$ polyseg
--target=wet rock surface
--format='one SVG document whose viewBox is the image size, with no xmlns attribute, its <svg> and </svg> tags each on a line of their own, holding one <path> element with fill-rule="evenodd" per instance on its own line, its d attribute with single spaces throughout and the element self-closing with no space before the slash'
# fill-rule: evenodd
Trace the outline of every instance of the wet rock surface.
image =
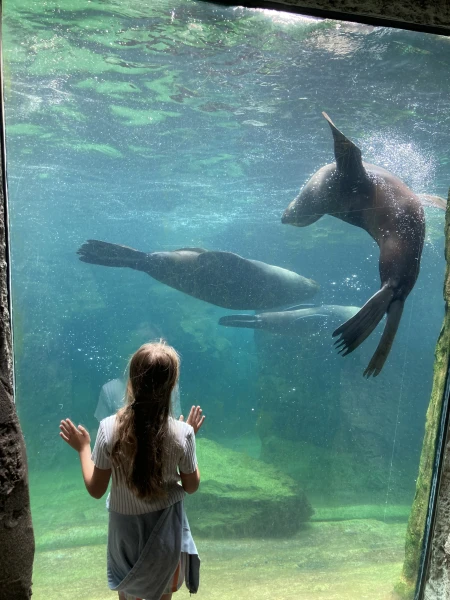
<svg viewBox="0 0 450 600">
<path fill-rule="evenodd" d="M 295 481 L 272 466 L 224 447 L 215 442 L 203 438 L 197 441 L 197 453 L 201 471 L 201 486 L 197 493 L 187 498 L 186 503 L 191 527 L 194 534 L 210 537 L 247 537 L 278 537 L 294 535 L 313 513 L 311 505 L 303 492 Z"/>
</svg>

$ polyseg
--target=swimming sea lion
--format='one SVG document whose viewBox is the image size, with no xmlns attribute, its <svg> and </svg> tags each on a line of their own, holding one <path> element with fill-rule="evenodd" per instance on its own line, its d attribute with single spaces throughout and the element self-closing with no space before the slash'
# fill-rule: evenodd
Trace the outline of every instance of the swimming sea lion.
<svg viewBox="0 0 450 600">
<path fill-rule="evenodd" d="M 311 306 L 305 306 L 281 311 L 271 312 L 264 312 L 253 315 L 228 315 L 219 319 L 219 324 L 229 327 L 249 328 L 263 330 L 271 333 L 299 337 L 310 337 L 321 333 L 331 335 L 330 329 L 334 327 L 343 320 L 351 318 L 359 311 L 359 307 L 333 305 Z"/>
<path fill-rule="evenodd" d="M 184 248 L 168 252 L 145 253 L 128 247 L 96 240 L 88 240 L 77 252 L 81 261 L 94 264 L 112 267 L 126 267 L 144 272 L 160 282 L 194 297 L 221 307 L 236 310 L 263 310 L 301 301 L 313 296 L 319 289 L 318 283 L 289 270 L 254 260 L 246 259 L 232 252 L 210 251 L 200 248 Z"/>
<path fill-rule="evenodd" d="M 368 300 L 358 313 L 335 330 L 332 336 L 340 336 L 336 343 L 339 350 L 344 356 L 350 353 L 366 339 L 386 313 L 387 320 L 380 342 L 364 373 L 366 377 L 379 374 L 390 351 L 402 314 L 405 299 L 411 291 L 418 277 L 425 230 L 425 218 L 420 200 L 399 178 L 382 168 L 362 161 L 360 149 L 344 136 L 335 126 L 326 113 L 322 113 L 332 129 L 336 162 L 326 165 L 317 171 L 306 184 L 301 192 L 291 203 L 282 216 L 282 222 L 302 227 L 313 223 L 326 213 L 351 224 L 365 229 L 377 243 L 380 249 L 379 269 L 381 281 L 381 289 Z"/>
</svg>

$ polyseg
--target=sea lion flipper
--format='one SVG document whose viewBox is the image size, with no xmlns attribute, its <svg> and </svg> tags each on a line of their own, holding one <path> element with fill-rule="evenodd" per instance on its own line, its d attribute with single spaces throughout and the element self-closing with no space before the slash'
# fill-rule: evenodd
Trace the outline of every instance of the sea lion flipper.
<svg viewBox="0 0 450 600">
<path fill-rule="evenodd" d="M 404 304 L 403 300 L 396 300 L 389 305 L 387 316 L 387 321 L 380 341 L 376 350 L 363 374 L 367 379 L 371 376 L 375 377 L 380 373 L 389 353 L 398 328 L 399 323 L 402 315 Z"/>
<path fill-rule="evenodd" d="M 351 318 L 335 330 L 332 335 L 333 337 L 340 336 L 336 341 L 335 344 L 341 355 L 345 356 L 350 353 L 362 343 L 370 334 L 375 328 L 382 318 L 386 311 L 393 297 L 393 293 L 391 289 L 387 287 L 383 287 L 367 301 L 365 305 Z"/>
<path fill-rule="evenodd" d="M 147 254 L 129 247 L 98 240 L 87 240 L 78 250 L 79 260 L 87 263 L 113 267 L 123 267 L 138 268 L 138 265 Z"/>
<path fill-rule="evenodd" d="M 322 112 L 322 114 L 329 124 L 332 131 L 334 142 L 334 148 L 337 170 L 342 174 L 357 177 L 366 174 L 362 161 L 361 150 L 343 134 L 334 124 L 326 112 Z"/>
<path fill-rule="evenodd" d="M 425 194 L 417 194 L 418 197 L 422 204 L 422 205 L 441 209 L 445 210 L 447 205 L 447 201 L 443 198 L 435 195 Z"/>
</svg>

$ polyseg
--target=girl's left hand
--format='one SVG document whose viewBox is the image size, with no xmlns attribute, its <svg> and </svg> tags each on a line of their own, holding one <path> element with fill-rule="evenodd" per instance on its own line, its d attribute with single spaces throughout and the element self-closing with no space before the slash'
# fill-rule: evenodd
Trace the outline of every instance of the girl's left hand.
<svg viewBox="0 0 450 600">
<path fill-rule="evenodd" d="M 202 426 L 205 419 L 205 415 L 202 415 L 202 410 L 200 406 L 192 406 L 188 417 L 186 423 L 192 426 L 194 430 L 194 434 L 196 435 L 198 431 Z M 179 419 L 181 421 L 185 421 L 182 414 Z"/>
<path fill-rule="evenodd" d="M 62 439 L 78 452 L 81 452 L 86 446 L 90 446 L 90 436 L 87 430 L 79 424 L 77 428 L 70 419 L 66 419 L 61 421 L 60 426 L 60 435 Z"/>
</svg>

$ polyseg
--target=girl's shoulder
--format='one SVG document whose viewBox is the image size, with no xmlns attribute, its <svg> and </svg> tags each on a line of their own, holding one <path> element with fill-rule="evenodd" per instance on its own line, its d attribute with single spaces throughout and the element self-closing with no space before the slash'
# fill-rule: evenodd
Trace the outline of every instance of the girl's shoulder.
<svg viewBox="0 0 450 600">
<path fill-rule="evenodd" d="M 100 421 L 99 430 L 99 432 L 101 429 L 104 435 L 108 442 L 110 440 L 113 434 L 115 426 L 116 420 L 116 414 L 114 414 L 110 416 L 105 418 Z"/>
<path fill-rule="evenodd" d="M 171 428 L 177 436 L 183 440 L 192 432 L 193 434 L 193 430 L 192 426 L 183 421 L 180 421 L 169 416 L 169 421 Z"/>
<path fill-rule="evenodd" d="M 116 413 L 105 418 L 100 421 L 100 425 L 105 428 L 108 428 L 114 425 L 115 423 L 116 417 Z"/>
</svg>

